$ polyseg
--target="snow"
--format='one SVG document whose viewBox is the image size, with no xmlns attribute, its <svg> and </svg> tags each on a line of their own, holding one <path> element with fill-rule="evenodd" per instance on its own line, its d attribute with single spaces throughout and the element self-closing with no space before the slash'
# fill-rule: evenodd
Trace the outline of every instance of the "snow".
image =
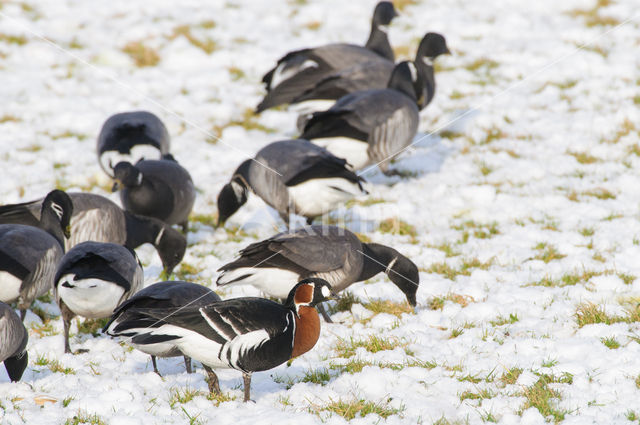
<svg viewBox="0 0 640 425">
<path fill-rule="evenodd" d="M 95 415 L 108 424 L 186 423 L 238 424 L 301 423 L 358 424 L 461 423 L 541 424 L 555 419 L 525 405 L 524 391 L 546 374 L 557 379 L 548 385 L 560 395 L 550 405 L 565 412 L 562 424 L 628 424 L 631 410 L 640 416 L 640 326 L 637 322 L 578 326 L 575 313 L 581 303 L 594 302 L 611 315 L 623 315 L 640 300 L 639 148 L 640 138 L 639 21 L 635 1 L 602 2 L 596 16 L 616 19 L 621 25 L 587 25 L 587 18 L 573 12 L 594 8 L 594 1 L 417 1 L 409 3 L 389 28 L 392 46 L 403 46 L 410 58 L 427 30 L 444 33 L 453 55 L 437 59 L 435 100 L 423 111 L 416 143 L 390 165 L 409 174 L 408 178 L 386 177 L 376 169 L 366 171 L 370 199 L 384 199 L 384 203 L 347 206 L 332 213 L 331 218 L 409 256 L 421 269 L 415 314 L 373 314 L 364 303 L 378 298 L 402 303 L 404 295 L 382 275 L 348 289 L 363 302 L 333 316 L 335 324 L 323 324 L 317 347 L 288 365 L 253 374 L 252 403 L 242 404 L 241 373 L 231 370 L 219 370 L 221 390 L 236 399 L 219 403 L 207 400 L 205 374 L 197 361 L 195 374 L 187 375 L 181 358 L 158 359 L 162 378 L 153 373 L 149 356 L 102 335 L 79 334 L 73 322 L 71 346 L 91 350 L 85 354 L 64 354 L 61 317 L 53 303 L 37 302 L 38 307 L 55 315 L 49 332 L 36 315 L 28 313 L 30 363 L 20 383 L 10 383 L 3 368 L 0 372 L 0 424 L 61 424 L 72 418 Z M 62 0 L 2 3 L 0 41 L 0 203 L 14 203 L 41 197 L 54 187 L 97 192 L 118 202 L 98 165 L 94 145 L 103 121 L 116 112 L 144 109 L 159 115 L 172 135 L 172 153 L 190 172 L 198 189 L 194 213 L 215 215 L 217 194 L 239 164 L 268 143 L 296 136 L 296 113 L 280 109 L 249 117 L 250 126 L 239 124 L 264 95 L 259 79 L 288 51 L 332 42 L 365 42 L 375 1 L 304 0 L 234 0 L 213 2 L 157 0 L 153 2 Z M 185 262 L 199 271 L 188 279 L 213 287 L 219 267 L 234 258 L 238 250 L 283 228 L 276 213 L 255 196 L 220 229 L 193 222 Z M 347 362 L 334 351 L 339 340 L 361 340 L 371 335 L 407 342 L 406 347 L 372 353 L 358 347 L 355 358 L 372 363 L 353 375 L 330 367 Z M 334 401 L 360 399 L 400 410 L 384 419 L 374 414 L 349 420 L 327 411 L 310 413 Z M 158 52 L 158 65 L 139 68 L 121 48 L 136 41 Z M 145 284 L 155 283 L 162 266 L 151 246 L 137 249 L 145 268 Z M 396 216 L 416 228 L 415 238 L 377 231 L 380 221 Z M 428 271 L 443 262 L 456 270 L 472 259 L 486 265 L 452 277 Z M 588 272 L 601 272 L 572 285 L 539 286 L 534 283 Z M 307 372 L 329 368 L 332 377 L 324 385 L 301 381 Z M 185 25 L 196 40 L 216 42 L 210 54 L 175 32 Z M 223 298 L 261 294 L 249 285 L 220 290 Z M 380 368 L 376 364 L 417 362 L 433 362 L 432 367 Z M 494 395 L 480 400 L 460 397 L 466 390 L 476 394 L 485 389 Z M 522 369 L 515 382 L 503 383 L 499 378 L 513 368 Z M 197 390 L 194 399 L 181 403 L 174 395 Z M 543 255 L 550 246 L 562 255 L 545 263 Z M 446 297 L 441 310 L 429 308 L 434 297 Z M 621 346 L 613 350 L 603 344 L 605 338 L 614 338 Z M 24 45 L 10 42 L 7 35 L 27 37 Z M 53 360 L 72 372 L 50 371 Z M 463 296 L 467 304 L 452 302 L 447 295 Z M 498 233 L 480 237 L 491 225 Z"/>
</svg>

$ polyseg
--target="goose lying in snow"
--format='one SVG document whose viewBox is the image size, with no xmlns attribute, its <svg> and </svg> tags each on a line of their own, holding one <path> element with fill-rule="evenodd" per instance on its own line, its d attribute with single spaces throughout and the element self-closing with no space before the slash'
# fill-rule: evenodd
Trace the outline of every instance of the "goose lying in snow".
<svg viewBox="0 0 640 425">
<path fill-rule="evenodd" d="M 64 327 L 65 353 L 71 353 L 69 342 L 69 330 L 71 318 L 78 315 L 88 318 L 102 318 L 109 317 L 120 303 L 134 294 L 143 286 L 143 273 L 141 264 L 133 251 L 123 246 L 111 243 L 93 242 L 89 241 L 77 245 L 64 255 L 57 269 L 54 280 L 55 297 L 62 315 Z"/>
<path fill-rule="evenodd" d="M 11 307 L 4 303 L 0 302 L 0 341 L 3 341 L 0 345 L 0 362 L 4 362 L 4 365 L 11 381 L 15 382 L 20 380 L 25 369 L 28 363 L 28 354 L 26 350 L 28 339 L 28 334 L 23 324 Z"/>
<path fill-rule="evenodd" d="M 193 283 L 180 281 L 170 281 L 166 282 L 158 282 L 143 289 L 121 304 L 114 311 L 110 321 L 105 326 L 103 331 L 112 336 L 128 337 L 127 342 L 136 348 L 151 356 L 154 372 L 159 373 L 156 362 L 156 357 L 173 357 L 183 355 L 171 337 L 153 334 L 154 331 L 164 325 L 164 322 L 150 318 L 144 314 L 144 310 L 149 308 L 169 310 L 184 307 L 199 308 L 222 300 L 217 294 L 207 287 Z M 185 355 L 185 365 L 188 373 L 191 373 L 191 363 L 189 358 Z"/>
<path fill-rule="evenodd" d="M 114 168 L 114 180 L 113 191 L 120 189 L 120 198 L 124 209 L 132 213 L 156 218 L 170 225 L 178 223 L 186 234 L 188 228 L 188 218 L 195 201 L 195 188 L 191 177 L 187 170 L 173 160 L 142 160 L 133 165 L 128 162 L 120 162 Z"/>
<path fill-rule="evenodd" d="M 262 79 L 268 92 L 261 103 L 257 106 L 256 111 L 261 112 L 269 108 L 290 102 L 303 93 L 314 86 L 318 81 L 339 70 L 347 68 L 363 62 L 380 61 L 394 61 L 394 55 L 387 36 L 388 27 L 392 20 L 397 14 L 391 2 L 383 1 L 377 4 L 374 10 L 369 38 L 364 46 L 340 43 L 332 44 L 290 52 L 279 60 L 275 68 L 269 71 Z"/>
<path fill-rule="evenodd" d="M 170 138 L 166 127 L 156 115 L 146 111 L 134 111 L 115 114 L 108 118 L 103 125 L 97 140 L 97 152 L 100 165 L 105 173 L 113 177 L 113 168 L 118 162 L 125 161 L 135 163 L 142 159 L 160 159 L 166 156 L 170 156 Z"/>
<path fill-rule="evenodd" d="M 356 169 L 361 169 L 371 164 L 379 165 L 383 172 L 389 174 L 389 161 L 401 152 L 405 147 L 409 146 L 416 134 L 419 121 L 419 111 L 417 105 L 417 94 L 421 94 L 423 85 L 415 66 L 410 62 L 400 62 L 394 69 L 387 89 L 369 90 L 352 93 L 341 98 L 327 111 L 313 113 L 304 128 L 301 138 L 310 140 L 314 143 L 325 148 L 338 157 L 343 158 Z"/>
<path fill-rule="evenodd" d="M 36 298 L 46 293 L 51 289 L 57 264 L 64 252 L 64 239 L 69 236 L 69 224 L 73 209 L 71 201 L 65 192 L 54 190 L 47 195 L 40 205 L 38 218 L 16 211 L 10 206 L 0 206 L 0 217 L 5 218 L 9 224 L 0 224 L 0 301 L 7 302 L 16 301 L 21 312 L 21 319 L 25 318 L 26 310 Z M 26 221 L 27 224 L 14 224 Z"/>
<path fill-rule="evenodd" d="M 123 210 L 116 204 L 107 198 L 100 195 L 87 193 L 68 193 L 73 205 L 73 214 L 71 218 L 71 237 L 65 242 L 67 250 L 82 242 L 88 241 L 109 242 L 123 245 L 129 248 L 134 249 L 145 243 L 151 243 L 156 249 L 162 262 L 165 274 L 168 275 L 183 258 L 186 250 L 186 238 L 178 231 L 157 219 L 133 214 Z M 20 204 L 8 205 L 0 207 L 0 223 L 11 223 L 18 222 L 31 225 L 39 222 L 42 199 Z"/>
<path fill-rule="evenodd" d="M 232 215 L 247 201 L 248 191 L 252 191 L 274 208 L 288 225 L 290 212 L 305 216 L 309 224 L 316 216 L 323 215 L 358 195 L 367 193 L 362 186 L 364 180 L 346 167 L 346 161 L 336 157 L 326 150 L 315 145 L 306 140 L 287 140 L 272 143 L 260 150 L 253 159 L 244 161 L 234 173 L 230 182 L 224 186 L 218 196 L 218 225 L 222 225 Z"/>
<path fill-rule="evenodd" d="M 300 279 L 311 277 L 322 278 L 328 282 L 335 293 L 341 291 L 354 283 L 366 280 L 383 271 L 389 278 L 405 295 L 411 306 L 416 306 L 416 294 L 419 283 L 419 274 L 417 266 L 409 259 L 394 249 L 380 244 L 360 242 L 356 235 L 346 229 L 334 226 L 312 226 L 278 234 L 270 238 L 250 245 L 240 251 L 240 257 L 220 268 L 221 273 L 217 280 L 217 286 L 244 284 L 250 284 L 269 296 L 283 299 Z"/>
<path fill-rule="evenodd" d="M 184 306 L 168 308 L 150 306 L 137 309 L 138 317 L 144 317 L 149 321 L 160 322 L 158 327 L 149 328 L 149 333 L 160 341 L 170 341 L 184 354 L 201 362 L 209 375 L 209 388 L 212 393 L 220 393 L 218 378 L 212 368 L 231 368 L 244 372 L 244 402 L 250 400 L 251 373 L 271 369 L 310 350 L 319 338 L 320 322 L 314 305 L 327 300 L 331 296 L 330 287 L 323 279 L 305 279 L 292 288 L 284 305 L 262 298 L 249 297 L 217 301 L 203 307 Z M 119 321 L 119 326 L 127 326 L 127 320 Z"/>
</svg>

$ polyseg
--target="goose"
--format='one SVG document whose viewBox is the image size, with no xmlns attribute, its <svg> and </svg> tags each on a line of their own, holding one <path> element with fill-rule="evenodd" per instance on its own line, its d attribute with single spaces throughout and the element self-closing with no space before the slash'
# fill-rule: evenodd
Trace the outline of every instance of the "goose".
<svg viewBox="0 0 640 425">
<path fill-rule="evenodd" d="M 364 281 L 382 272 L 405 294 L 407 300 L 411 306 L 416 307 L 416 294 L 419 283 L 419 274 L 417 266 L 409 259 L 391 247 L 375 243 L 362 243 L 355 234 L 341 227 L 333 226 L 315 225 L 301 228 L 293 231 L 280 233 L 265 240 L 252 244 L 241 250 L 239 258 L 220 267 L 216 285 L 220 287 L 231 285 L 249 284 L 271 297 L 283 299 L 300 279 L 312 277 L 322 278 L 330 284 L 333 292 L 338 293 L 356 282 Z M 330 321 L 322 308 L 323 317 Z"/>
<path fill-rule="evenodd" d="M 108 242 L 120 244 L 132 249 L 136 248 L 145 243 L 150 243 L 156 248 L 163 265 L 163 275 L 169 276 L 177 265 L 181 262 L 186 250 L 186 238 L 179 232 L 158 219 L 133 214 L 123 210 L 116 204 L 107 198 L 96 194 L 76 192 L 67 194 L 73 204 L 73 213 L 70 224 L 71 236 L 66 241 L 66 249 L 68 250 L 79 243 L 87 241 Z M 43 201 L 37 200 L 20 204 L 8 205 L 0 207 L 0 223 L 15 222 L 32 225 L 38 222 Z"/>
<path fill-rule="evenodd" d="M 121 245 L 110 243 L 87 241 L 77 245 L 67 252 L 61 260 L 54 277 L 54 286 L 55 298 L 62 315 L 64 327 L 65 353 L 71 353 L 69 341 L 70 320 L 77 315 L 92 319 L 110 317 L 117 306 L 139 290 L 143 283 L 143 272 L 142 267 L 134 251 Z"/>
<path fill-rule="evenodd" d="M 51 289 L 56 266 L 64 252 L 64 239 L 69 237 L 69 223 L 73 208 L 71 201 L 65 192 L 54 190 L 45 197 L 39 208 L 40 214 L 38 218 L 18 212 L 6 206 L 0 207 L 0 215 L 6 214 L 8 223 L 0 225 L 0 302 L 16 302 L 21 313 L 21 319 L 24 320 L 27 310 L 36 298 L 46 293 Z M 20 224 L 21 220 L 31 224 Z"/>
<path fill-rule="evenodd" d="M 350 93 L 359 91 L 383 88 L 387 86 L 395 65 L 391 60 L 377 60 L 360 63 L 332 73 L 321 80 L 294 99 L 290 103 L 296 103 L 320 100 L 336 100 Z M 419 110 L 424 109 L 431 101 L 435 93 L 434 62 L 439 55 L 451 53 L 446 44 L 446 40 L 441 34 L 430 32 L 423 37 L 420 43 L 413 63 L 417 70 L 424 87 L 419 91 L 417 103 Z"/>
<path fill-rule="evenodd" d="M 0 342 L 0 362 L 4 362 L 4 366 L 11 381 L 16 382 L 20 380 L 28 363 L 28 354 L 26 348 L 28 340 L 28 334 L 22 322 L 10 306 L 0 301 Z"/>
<path fill-rule="evenodd" d="M 325 148 L 338 157 L 346 159 L 355 169 L 359 170 L 371 164 L 378 165 L 385 174 L 395 174 L 389 168 L 389 162 L 411 143 L 417 131 L 419 120 L 419 113 L 416 93 L 420 93 L 423 85 L 414 63 L 405 61 L 396 65 L 389 81 L 388 88 L 355 92 L 342 97 L 328 110 L 314 113 L 306 123 L 300 138 L 310 140 L 314 143 Z"/>
<path fill-rule="evenodd" d="M 179 224 L 186 235 L 188 228 L 188 218 L 195 201 L 195 188 L 190 174 L 174 160 L 141 160 L 134 165 L 129 162 L 120 162 L 114 168 L 114 183 L 112 191 L 120 190 L 120 198 L 125 210 L 140 215 L 154 217 L 168 224 Z"/>
<path fill-rule="evenodd" d="M 163 323 L 149 318 L 138 310 L 150 308 L 170 309 L 184 307 L 203 307 L 222 300 L 217 294 L 207 287 L 190 282 L 178 281 L 165 281 L 153 284 L 141 290 L 118 306 L 103 331 L 112 336 L 128 337 L 128 343 L 137 349 L 151 356 L 154 372 L 160 375 L 157 368 L 156 357 L 173 357 L 182 355 L 182 353 L 172 341 L 160 336 L 152 334 L 153 330 L 163 325 Z M 191 363 L 189 358 L 185 355 L 185 364 L 187 372 L 191 374 Z"/>
<path fill-rule="evenodd" d="M 306 90 L 314 86 L 318 81 L 334 72 L 363 62 L 376 61 L 394 61 L 394 54 L 387 37 L 388 27 L 393 19 L 397 14 L 392 3 L 387 1 L 381 1 L 375 6 L 371 27 L 371 31 L 365 46 L 341 43 L 332 44 L 290 52 L 278 60 L 277 65 L 266 74 L 262 80 L 266 87 L 267 93 L 256 109 L 258 113 L 272 107 L 290 102 Z"/>
<path fill-rule="evenodd" d="M 286 140 L 272 143 L 260 150 L 253 160 L 246 160 L 235 171 L 230 182 L 224 186 L 218 196 L 218 226 L 222 225 L 247 201 L 248 191 L 252 191 L 275 209 L 288 226 L 290 212 L 304 216 L 310 224 L 314 217 L 324 214 L 356 196 L 367 193 L 362 184 L 365 180 L 347 168 L 345 160 L 336 157 L 326 150 L 315 145 L 306 140 Z"/>
<path fill-rule="evenodd" d="M 107 175 L 113 178 L 113 166 L 122 161 L 128 161 L 134 164 L 141 159 L 160 159 L 164 157 L 171 157 L 169 153 L 170 147 L 170 137 L 164 124 L 156 115 L 147 111 L 129 111 L 115 114 L 108 118 L 103 125 L 97 140 L 97 152 L 100 166 Z"/>
<path fill-rule="evenodd" d="M 251 373 L 271 369 L 312 349 L 319 337 L 320 323 L 315 305 L 332 297 L 329 284 L 325 280 L 313 278 L 302 280 L 292 288 L 284 304 L 262 298 L 252 297 L 230 299 L 215 302 L 203 307 L 182 306 L 177 308 L 155 308 L 151 306 L 137 309 L 137 313 L 150 321 L 157 321 L 159 326 L 148 328 L 150 336 L 163 341 L 171 341 L 182 353 L 202 363 L 208 375 L 209 390 L 216 395 L 220 393 L 219 381 L 213 369 L 220 368 L 236 369 L 243 373 L 245 403 L 250 400 Z M 126 320 L 119 325 L 126 326 Z"/>
</svg>

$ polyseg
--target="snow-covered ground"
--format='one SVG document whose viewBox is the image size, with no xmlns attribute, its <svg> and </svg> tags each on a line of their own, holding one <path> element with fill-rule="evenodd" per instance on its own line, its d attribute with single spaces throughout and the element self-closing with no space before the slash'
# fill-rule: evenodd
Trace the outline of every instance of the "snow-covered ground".
<svg viewBox="0 0 640 425">
<path fill-rule="evenodd" d="M 374 313 L 375 300 L 391 300 L 385 311 L 403 310 L 403 296 L 383 275 L 348 288 L 361 302 L 333 316 L 337 324 L 323 325 L 320 341 L 312 351 L 271 371 L 253 374 L 252 403 L 242 404 L 241 375 L 236 371 L 219 371 L 225 399 L 209 400 L 201 366 L 189 376 L 179 358 L 159 360 L 162 378 L 153 373 L 149 357 L 101 334 L 78 333 L 74 323 L 71 347 L 90 349 L 88 354 L 63 354 L 62 323 L 56 305 L 43 299 L 35 305 L 51 316 L 45 323 L 34 313 L 28 315 L 30 363 L 21 382 L 13 384 L 0 370 L 0 424 L 303 423 L 475 424 L 485 422 L 536 424 L 545 422 L 619 424 L 640 419 L 640 122 L 640 27 L 636 0 L 445 1 L 408 1 L 388 34 L 400 57 L 410 57 L 425 31 L 444 33 L 453 55 L 438 59 L 436 99 L 421 114 L 420 141 L 393 164 L 409 177 L 387 178 L 376 170 L 368 174 L 371 194 L 330 217 L 376 242 L 391 245 L 414 260 L 421 270 L 416 313 Z M 262 97 L 261 76 L 288 50 L 338 41 L 365 42 L 375 1 L 314 0 L 136 1 L 0 1 L 0 203 L 12 203 L 41 197 L 55 186 L 112 196 L 95 158 L 95 139 L 104 120 L 113 113 L 144 108 L 155 113 L 168 125 L 175 157 L 191 172 L 199 192 L 187 252 L 179 276 L 214 287 L 217 268 L 233 258 L 238 249 L 276 232 L 278 216 L 255 196 L 221 229 L 213 229 L 217 193 L 239 163 L 267 143 L 295 136 L 295 113 L 280 109 L 254 116 L 249 112 Z M 155 251 L 146 245 L 139 250 L 148 284 L 153 283 L 162 269 Z M 259 294 L 251 287 L 222 291 L 224 297 Z"/>
</svg>

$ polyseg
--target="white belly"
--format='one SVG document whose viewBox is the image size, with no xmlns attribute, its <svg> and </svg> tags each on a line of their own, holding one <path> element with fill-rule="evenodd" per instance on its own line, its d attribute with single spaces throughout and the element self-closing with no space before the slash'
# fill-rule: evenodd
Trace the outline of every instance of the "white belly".
<svg viewBox="0 0 640 425">
<path fill-rule="evenodd" d="M 172 356 L 181 355 L 179 351 L 173 342 L 168 342 L 149 344 L 136 344 L 129 341 L 131 340 L 124 340 L 132 346 L 137 349 L 147 354 L 159 357 L 168 357 Z"/>
<path fill-rule="evenodd" d="M 220 352 L 221 344 L 207 338 L 196 332 L 172 325 L 167 324 L 160 327 L 153 332 L 154 334 L 167 335 L 165 334 L 181 336 L 181 338 L 175 340 L 175 344 L 184 355 L 188 356 L 204 364 L 213 368 L 228 368 L 231 366 L 226 362 L 219 359 L 218 354 Z"/>
<path fill-rule="evenodd" d="M 22 281 L 14 276 L 8 272 L 0 271 L 0 301 L 7 303 L 15 301 L 19 298 Z"/>
<path fill-rule="evenodd" d="M 102 318 L 110 316 L 118 305 L 125 289 L 111 282 L 93 278 L 73 281 L 74 274 L 67 274 L 61 278 L 57 287 L 57 297 L 63 300 L 66 305 L 76 314 L 88 318 Z M 73 287 L 69 288 L 61 285 L 67 280 Z"/>
<path fill-rule="evenodd" d="M 265 268 L 257 267 L 251 268 L 245 267 L 223 272 L 218 279 L 219 284 L 224 284 L 232 281 L 242 276 L 246 275 L 248 276 L 231 284 L 249 284 L 260 290 L 269 296 L 282 299 L 286 299 L 290 291 L 300 279 L 299 275 L 291 271 L 274 268 Z"/>
<path fill-rule="evenodd" d="M 361 169 L 370 163 L 370 159 L 368 153 L 368 143 L 345 137 L 335 137 L 331 138 L 323 138 L 311 140 L 313 143 L 326 149 L 334 155 L 340 158 L 346 159 L 349 164 L 355 170 Z"/>
<path fill-rule="evenodd" d="M 349 200 L 364 193 L 360 188 L 358 184 L 351 182 L 345 179 L 337 178 L 315 179 L 309 180 L 294 186 L 289 187 L 289 198 L 294 205 L 296 213 L 305 216 L 313 217 L 322 215 L 342 206 Z"/>
</svg>

